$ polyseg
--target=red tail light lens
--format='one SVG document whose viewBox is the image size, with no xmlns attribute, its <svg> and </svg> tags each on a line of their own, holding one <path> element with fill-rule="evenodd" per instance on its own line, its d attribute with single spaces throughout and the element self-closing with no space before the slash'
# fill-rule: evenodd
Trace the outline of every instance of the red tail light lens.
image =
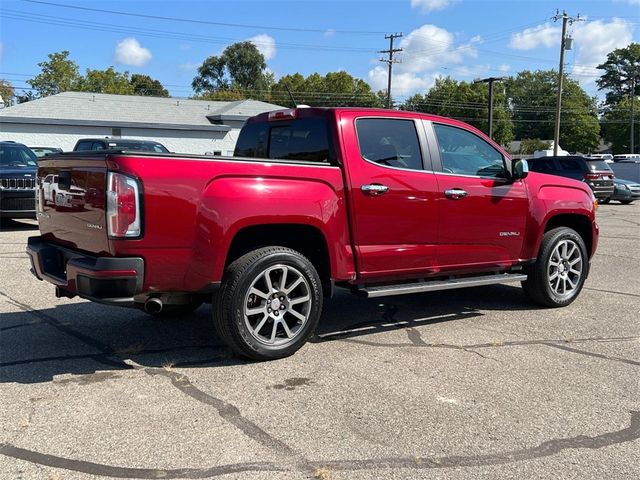
<svg viewBox="0 0 640 480">
<path fill-rule="evenodd" d="M 135 237 L 139 237 L 141 233 L 141 229 L 139 187 L 138 183 L 135 179 L 119 173 L 109 172 L 107 182 L 107 213 L 106 211 L 108 232 L 110 236 L 122 238 Z"/>
<path fill-rule="evenodd" d="M 587 180 L 597 180 L 601 178 L 601 174 L 593 173 L 587 173 L 589 174 L 585 174 L 584 177 Z"/>
<path fill-rule="evenodd" d="M 268 121 L 282 120 L 295 119 L 297 116 L 297 109 L 285 109 L 283 110 L 273 111 L 268 113 Z"/>
</svg>

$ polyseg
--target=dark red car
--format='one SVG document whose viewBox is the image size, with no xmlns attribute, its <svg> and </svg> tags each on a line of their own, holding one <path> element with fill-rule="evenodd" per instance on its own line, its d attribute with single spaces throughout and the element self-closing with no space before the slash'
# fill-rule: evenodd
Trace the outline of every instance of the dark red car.
<svg viewBox="0 0 640 480">
<path fill-rule="evenodd" d="M 34 275 L 56 285 L 57 295 L 82 297 L 107 304 L 143 308 L 150 313 L 193 309 L 203 302 L 214 302 L 213 320 L 221 336 L 237 353 L 261 360 L 291 355 L 306 342 L 319 321 L 323 299 L 337 286 L 372 297 L 520 281 L 533 301 L 552 307 L 566 306 L 577 297 L 587 276 L 598 239 L 594 198 L 586 183 L 561 177 L 528 173 L 526 161 L 512 160 L 501 148 L 473 127 L 455 120 L 410 112 L 353 108 L 308 108 L 272 112 L 251 118 L 240 133 L 234 158 L 147 153 L 66 153 L 41 160 L 38 176 L 57 175 L 92 194 L 83 211 L 70 213 L 42 203 L 38 212 L 41 235 L 28 240 Z"/>
</svg>

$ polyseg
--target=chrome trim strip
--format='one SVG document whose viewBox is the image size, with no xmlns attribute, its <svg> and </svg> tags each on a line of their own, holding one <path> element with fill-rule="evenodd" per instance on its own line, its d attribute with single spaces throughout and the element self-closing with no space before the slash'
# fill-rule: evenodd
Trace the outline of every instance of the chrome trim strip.
<svg viewBox="0 0 640 480">
<path fill-rule="evenodd" d="M 369 298 L 434 291 L 480 286 L 510 282 L 523 281 L 527 279 L 527 275 L 503 273 L 499 274 L 462 278 L 440 281 L 428 281 L 420 283 L 404 284 L 375 287 L 366 287 L 358 290 Z"/>
</svg>

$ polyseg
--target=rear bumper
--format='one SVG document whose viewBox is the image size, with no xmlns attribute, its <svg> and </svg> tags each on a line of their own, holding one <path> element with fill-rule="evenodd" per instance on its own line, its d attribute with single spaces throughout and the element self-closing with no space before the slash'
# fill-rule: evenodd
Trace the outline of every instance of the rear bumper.
<svg viewBox="0 0 640 480">
<path fill-rule="evenodd" d="M 144 276 L 144 259 L 136 257 L 119 258 L 115 257 L 98 257 L 43 241 L 41 237 L 29 237 L 27 251 L 31 261 L 31 271 L 38 279 L 48 281 L 56 286 L 56 292 L 58 296 L 72 297 L 77 295 L 90 300 L 111 305 L 126 306 L 134 306 L 134 296 L 142 291 Z"/>
</svg>

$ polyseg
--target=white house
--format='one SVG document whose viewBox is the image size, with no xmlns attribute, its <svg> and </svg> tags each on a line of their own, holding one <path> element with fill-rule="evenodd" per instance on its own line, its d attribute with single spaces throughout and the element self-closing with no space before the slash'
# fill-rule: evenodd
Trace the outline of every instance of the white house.
<svg viewBox="0 0 640 480">
<path fill-rule="evenodd" d="M 5 108 L 0 110 L 0 140 L 11 140 L 31 146 L 59 147 L 65 151 L 72 150 L 78 139 L 92 137 L 113 137 L 147 139 L 160 142 L 173 152 L 195 154 L 210 154 L 232 155 L 240 128 L 248 118 L 263 112 L 284 108 L 277 105 L 253 100 L 229 101 L 214 101 L 87 93 L 83 92 L 66 92 Z"/>
</svg>

